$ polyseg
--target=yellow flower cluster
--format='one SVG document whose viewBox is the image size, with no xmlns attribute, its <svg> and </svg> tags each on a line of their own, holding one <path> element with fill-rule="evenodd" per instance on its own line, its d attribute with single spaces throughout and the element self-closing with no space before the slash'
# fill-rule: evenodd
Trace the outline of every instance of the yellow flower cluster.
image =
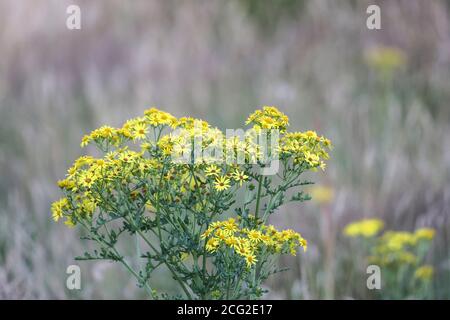
<svg viewBox="0 0 450 320">
<path fill-rule="evenodd" d="M 211 252 L 223 249 L 231 248 L 233 252 L 244 258 L 248 267 L 253 266 L 258 261 L 257 257 L 264 246 L 269 252 L 278 253 L 289 253 L 295 256 L 298 246 L 303 247 L 306 251 L 307 244 L 306 240 L 299 234 L 290 229 L 281 231 L 276 230 L 272 225 L 264 226 L 259 229 L 240 228 L 235 219 L 231 218 L 225 221 L 213 222 L 206 231 L 202 234 L 201 238 L 206 240 L 206 249 Z"/>
<path fill-rule="evenodd" d="M 344 234 L 349 237 L 356 237 L 360 236 L 368 238 L 373 237 L 378 234 L 378 233 L 384 226 L 383 220 L 375 219 L 366 219 L 358 221 L 348 224 L 344 229 Z"/>
<path fill-rule="evenodd" d="M 132 133 L 125 129 L 119 129 L 113 128 L 109 126 L 103 126 L 94 130 L 88 135 L 86 135 L 82 138 L 81 147 L 86 147 L 89 143 L 94 142 L 100 145 L 104 143 L 108 143 L 115 146 L 119 145 L 121 142 L 132 138 Z"/>
<path fill-rule="evenodd" d="M 69 209 L 69 203 L 67 198 L 62 198 L 57 201 L 54 202 L 51 207 L 52 215 L 52 216 L 55 221 L 57 221 L 62 218 L 65 210 Z"/>
<path fill-rule="evenodd" d="M 334 189 L 330 187 L 326 186 L 314 186 L 309 189 L 309 193 L 314 200 L 314 201 L 319 203 L 320 204 L 327 204 L 331 202 L 335 196 Z"/>
<path fill-rule="evenodd" d="M 164 177 L 166 191 L 164 200 L 172 204 L 176 202 L 190 201 L 185 193 L 190 190 L 200 193 L 206 199 L 211 193 L 236 191 L 254 179 L 249 164 L 257 163 L 262 153 L 261 148 L 258 143 L 256 128 L 285 130 L 288 125 L 288 118 L 276 108 L 266 106 L 249 116 L 247 123 L 254 123 L 254 128 L 246 132 L 243 138 L 236 136 L 228 137 L 219 129 L 211 126 L 205 121 L 189 117 L 177 118 L 166 112 L 153 108 L 146 110 L 143 116 L 126 121 L 120 129 L 104 125 L 83 137 L 81 145 L 85 146 L 94 142 L 105 154 L 103 158 L 95 158 L 91 156 L 83 156 L 76 160 L 68 172 L 65 179 L 58 182 L 59 186 L 67 196 L 70 210 L 65 203 L 55 203 L 52 209 L 54 219 L 58 220 L 65 215 L 70 224 L 77 221 L 74 217 L 94 213 L 96 206 L 104 202 L 101 196 L 102 191 L 112 195 L 116 193 L 119 185 L 134 186 L 145 178 L 151 179 L 154 184 L 160 176 Z M 311 168 L 316 166 L 325 167 L 322 159 L 328 159 L 328 153 L 324 150 L 332 145 L 327 138 L 317 136 L 316 132 L 308 131 L 304 133 L 288 133 L 279 140 L 285 160 L 292 155 L 297 163 L 305 163 Z M 192 204 L 192 210 L 208 210 L 204 205 L 200 205 L 202 199 L 197 198 L 197 203 Z M 139 151 L 131 151 L 133 141 L 139 143 Z M 201 154 L 191 159 L 198 146 Z M 177 157 L 192 160 L 176 162 Z M 193 172 L 186 163 L 194 164 Z M 234 161 L 242 156 L 243 163 Z"/>
<path fill-rule="evenodd" d="M 366 60 L 369 65 L 381 71 L 385 72 L 394 70 L 402 67 L 407 63 L 407 58 L 405 54 L 401 49 L 393 47 L 382 47 L 373 48 L 367 52 L 366 56 Z"/>
<path fill-rule="evenodd" d="M 374 250 L 374 254 L 370 258 L 371 262 L 381 265 L 406 264 L 415 265 L 419 262 L 419 258 L 416 253 L 416 247 L 422 244 L 428 244 L 433 239 L 435 232 L 432 228 L 421 228 L 414 232 L 396 231 L 387 231 L 379 238 Z"/>
<path fill-rule="evenodd" d="M 193 161 L 197 164 L 204 163 L 209 163 L 221 160 L 221 155 L 208 154 L 205 150 L 213 150 L 217 149 L 221 150 L 224 137 L 223 133 L 219 129 L 211 127 L 208 123 L 202 120 L 191 118 L 180 118 L 175 125 L 177 131 L 161 137 L 157 143 L 158 148 L 162 150 L 163 154 L 167 156 L 171 156 L 175 159 Z M 192 153 L 195 149 L 196 154 L 194 159 L 191 159 Z"/>
<path fill-rule="evenodd" d="M 146 159 L 141 152 L 135 152 L 124 148 L 109 153 L 102 159 L 97 159 L 90 156 L 83 156 L 76 160 L 71 168 L 69 168 L 66 179 L 58 181 L 58 186 L 66 193 L 70 193 L 71 197 L 70 206 L 68 199 L 64 198 L 54 203 L 51 209 L 53 218 L 56 222 L 65 215 L 69 224 L 73 224 L 73 218 L 80 215 L 93 214 L 96 208 L 96 204 L 102 200 L 98 192 L 93 192 L 93 188 L 99 187 L 103 188 L 103 192 L 112 192 L 115 186 L 113 182 L 126 183 L 138 177 L 145 177 L 155 170 L 160 170 L 161 164 L 154 159 Z"/>
<path fill-rule="evenodd" d="M 263 106 L 262 110 L 258 110 L 251 114 L 246 121 L 245 125 L 253 124 L 255 129 L 266 129 L 270 130 L 272 129 L 276 129 L 283 133 L 285 132 L 289 124 L 289 120 L 287 116 L 283 113 L 273 106 Z"/>
<path fill-rule="evenodd" d="M 271 225 L 266 225 L 269 216 L 285 203 L 285 194 L 295 188 L 305 185 L 302 174 L 317 167 L 325 168 L 324 160 L 329 158 L 327 150 L 331 148 L 331 142 L 312 131 L 291 133 L 286 132 L 289 122 L 288 117 L 273 106 L 266 106 L 250 115 L 246 123 L 252 127 L 245 132 L 239 129 L 231 136 L 202 120 L 189 117 L 177 118 L 166 112 L 153 108 L 146 110 L 143 115 L 126 121 L 121 127 L 102 126 L 82 138 L 81 147 L 94 144 L 103 154 L 99 157 L 84 155 L 75 161 L 58 185 L 65 196 L 51 205 L 52 218 L 71 226 L 78 225 L 86 229 L 86 238 L 95 241 L 99 247 L 92 253 L 86 252 L 84 258 L 120 261 L 127 265 L 115 248 L 127 233 L 135 234 L 147 243 L 149 251 L 139 256 L 147 259 L 147 265 L 166 265 L 188 298 L 217 296 L 223 298 L 259 297 L 262 291 L 261 284 L 273 271 L 272 258 L 280 254 L 296 254 L 299 247 L 307 249 L 307 242 L 300 234 L 290 229 L 279 231 Z M 135 271 L 128 267 L 140 285 L 148 286 L 147 280 L 154 268 Z M 264 172 L 272 161 L 280 162 L 278 177 L 265 177 Z M 234 209 L 238 220 L 215 221 L 220 215 Z M 290 200 L 299 202 L 305 199 L 299 193 Z M 150 231 L 157 241 L 154 246 L 149 242 Z M 190 257 L 188 265 L 181 262 Z M 249 215 L 249 210 L 254 210 L 255 216 Z M 196 262 L 202 258 L 201 268 Z M 219 291 L 227 287 L 226 294 Z M 329 199 L 331 195 L 326 195 L 322 199 Z"/>
<path fill-rule="evenodd" d="M 155 108 L 151 108 L 145 111 L 144 111 L 146 122 L 152 126 L 154 127 L 163 126 L 169 126 L 173 127 L 179 124 L 176 118 L 169 113 L 159 110 Z"/>
<path fill-rule="evenodd" d="M 308 131 L 304 132 L 295 132 L 287 134 L 280 139 L 280 149 L 281 157 L 294 157 L 294 163 L 298 163 L 305 162 L 312 168 L 320 167 L 323 171 L 325 168 L 325 164 L 323 160 L 329 160 L 329 155 L 326 149 L 332 149 L 331 141 L 322 136 L 318 136 L 316 132 L 312 131 Z"/>
<path fill-rule="evenodd" d="M 415 273 L 414 274 L 414 278 L 424 281 L 428 281 L 432 279 L 434 273 L 434 269 L 432 266 L 428 265 L 424 265 L 416 269 Z"/>
<path fill-rule="evenodd" d="M 423 258 L 423 253 L 428 248 L 430 241 L 435 237 L 435 230 L 430 228 L 420 228 L 413 232 L 399 231 L 386 231 L 381 236 L 375 237 L 380 232 L 384 225 L 383 221 L 376 219 L 365 219 L 348 224 L 344 229 L 343 233 L 349 237 L 363 237 L 369 239 L 373 239 L 373 245 L 371 248 L 371 254 L 368 258 L 369 262 L 397 272 L 400 267 L 416 268 Z M 414 278 L 425 281 L 431 279 L 433 275 L 433 267 L 425 265 L 417 268 L 414 275 Z"/>
<path fill-rule="evenodd" d="M 162 127 L 167 126 L 176 127 L 178 124 L 177 119 L 169 113 L 161 111 L 155 108 L 151 108 L 143 112 L 145 116 L 128 120 L 123 126 L 122 128 L 115 128 L 108 126 L 103 126 L 93 131 L 88 135 L 85 135 L 82 139 L 81 146 L 83 147 L 93 142 L 94 142 L 101 146 L 109 146 L 107 145 L 117 146 L 129 140 L 144 140 L 149 132 L 149 127 Z"/>
</svg>

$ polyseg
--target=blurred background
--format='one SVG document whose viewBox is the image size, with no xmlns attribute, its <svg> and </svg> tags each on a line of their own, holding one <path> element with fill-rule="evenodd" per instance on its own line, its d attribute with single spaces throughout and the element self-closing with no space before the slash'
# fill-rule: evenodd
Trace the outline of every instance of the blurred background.
<svg viewBox="0 0 450 320">
<path fill-rule="evenodd" d="M 156 106 L 177 116 L 189 115 L 202 118 L 222 128 L 242 127 L 247 115 L 261 105 L 276 105 L 290 117 L 291 130 L 315 130 L 331 139 L 334 145 L 327 171 L 312 175 L 318 186 L 311 190 L 313 200 L 303 204 L 283 207 L 271 222 L 278 226 L 295 228 L 310 242 L 308 252 L 280 260 L 280 266 L 288 266 L 291 270 L 275 275 L 267 284 L 269 299 L 362 299 L 383 298 L 383 290 L 376 294 L 366 288 L 365 266 L 357 256 L 356 244 L 342 235 L 342 228 L 351 221 L 372 217 L 384 219 L 387 229 L 411 231 L 419 227 L 435 227 L 436 236 L 426 259 L 435 269 L 430 298 L 450 298 L 450 125 L 450 1 L 438 0 L 353 1 L 251 0 L 79 1 L 26 1 L 0 0 L 0 298 L 67 299 L 141 298 L 144 294 L 120 266 L 106 262 L 75 262 L 72 258 L 83 253 L 88 243 L 79 240 L 79 231 L 51 222 L 50 203 L 61 196 L 55 182 L 63 177 L 74 159 L 83 154 L 79 144 L 82 136 L 103 124 L 118 126 L 126 119 L 140 115 L 150 106 Z M 65 286 L 67 265 L 80 264 L 82 275 L 82 290 L 69 291 Z M 66 9 L 72 3 L 81 7 L 82 30 L 67 30 Z M 372 3 L 381 7 L 381 30 L 368 30 L 366 9 Z M 173 290 L 169 275 L 162 272 L 152 282 L 160 290 Z"/>
</svg>

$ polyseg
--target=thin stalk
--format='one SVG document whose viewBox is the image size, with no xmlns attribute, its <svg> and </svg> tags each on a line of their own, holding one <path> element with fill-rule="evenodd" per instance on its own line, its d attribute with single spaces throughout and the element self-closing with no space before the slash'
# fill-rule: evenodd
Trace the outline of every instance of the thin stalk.
<svg viewBox="0 0 450 320">
<path fill-rule="evenodd" d="M 164 263 L 172 274 L 177 282 L 179 283 L 186 295 L 189 299 L 193 299 L 191 295 L 185 286 L 184 282 L 180 279 L 176 273 L 166 260 L 164 260 Z M 142 232 L 142 231 L 139 230 L 137 231 L 139 234 L 148 245 L 155 250 L 157 254 L 160 254 L 154 247 L 150 242 L 145 236 Z"/>
<path fill-rule="evenodd" d="M 261 194 L 262 184 L 263 177 L 261 176 L 259 176 L 258 182 L 257 199 L 255 211 L 255 221 L 257 221 L 259 209 L 260 203 Z"/>
</svg>

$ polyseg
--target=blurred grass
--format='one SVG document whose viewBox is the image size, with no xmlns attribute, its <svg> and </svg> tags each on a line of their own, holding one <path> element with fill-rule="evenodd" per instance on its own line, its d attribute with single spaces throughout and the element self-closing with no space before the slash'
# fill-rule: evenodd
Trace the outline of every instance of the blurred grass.
<svg viewBox="0 0 450 320">
<path fill-rule="evenodd" d="M 135 298 L 143 295 L 119 267 L 111 264 L 81 263 L 83 289 L 79 292 L 69 292 L 65 287 L 66 268 L 87 244 L 78 240 L 78 232 L 50 222 L 49 204 L 60 195 L 54 182 L 62 177 L 73 159 L 83 152 L 78 146 L 83 134 L 105 123 L 117 125 L 153 104 L 178 116 L 189 115 L 200 117 L 222 128 L 241 127 L 248 113 L 263 104 L 276 105 L 290 116 L 292 130 L 313 129 L 331 138 L 335 146 L 327 172 L 310 177 L 332 189 L 335 197 L 328 203 L 313 201 L 302 206 L 286 206 L 272 221 L 278 225 L 293 227 L 309 240 L 309 250 L 295 258 L 284 258 L 280 265 L 292 267 L 266 284 L 272 289 L 268 298 L 374 298 L 365 287 L 365 265 L 341 234 L 342 227 L 350 221 L 364 217 L 382 217 L 390 229 L 411 230 L 422 225 L 437 228 L 437 236 L 429 260 L 437 269 L 433 289 L 436 298 L 450 298 L 449 232 L 450 194 L 450 151 L 448 147 L 450 114 L 450 30 L 448 1 L 379 1 L 382 12 L 382 31 L 370 31 L 365 28 L 365 10 L 369 1 L 154 1 L 135 1 L 132 5 L 122 1 L 75 1 L 82 9 L 82 31 L 70 31 L 65 28 L 65 8 L 74 1 L 21 2 L 2 0 L 0 4 L 0 55 L 0 293 L 0 298 Z M 175 290 L 162 269 L 153 284 L 164 290 Z M 405 61 L 395 64 L 395 58 L 381 55 L 386 47 L 403 56 Z"/>
</svg>

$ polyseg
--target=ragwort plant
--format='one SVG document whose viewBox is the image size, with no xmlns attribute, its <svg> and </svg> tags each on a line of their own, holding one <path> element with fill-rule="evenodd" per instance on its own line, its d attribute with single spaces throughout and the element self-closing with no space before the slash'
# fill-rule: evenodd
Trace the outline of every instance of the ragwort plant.
<svg viewBox="0 0 450 320">
<path fill-rule="evenodd" d="M 347 225 L 344 230 L 345 235 L 352 238 L 359 238 L 365 248 L 367 263 L 377 265 L 380 267 L 383 283 L 380 293 L 380 296 L 386 299 L 398 299 L 413 298 L 417 299 L 432 298 L 432 281 L 434 269 L 431 265 L 425 264 L 425 259 L 430 247 L 431 242 L 435 235 L 435 230 L 430 228 L 419 228 L 413 232 L 388 230 L 379 235 L 384 226 L 384 221 L 377 219 L 363 219 L 365 220 L 356 221 Z"/>
<path fill-rule="evenodd" d="M 279 271 L 275 265 L 276 257 L 282 254 L 296 254 L 298 248 L 307 249 L 307 242 L 300 234 L 290 229 L 280 231 L 268 223 L 268 218 L 285 202 L 306 200 L 310 197 L 297 189 L 312 182 L 301 180 L 301 174 L 310 170 L 324 169 L 331 142 L 312 131 L 287 133 L 288 117 L 276 108 L 266 106 L 252 113 L 245 124 L 251 127 L 243 134 L 226 134 L 204 121 L 187 117 L 178 119 L 170 114 L 154 108 L 145 111 L 144 116 L 129 120 L 120 128 L 103 126 L 82 138 L 81 147 L 93 144 L 104 154 L 100 159 L 85 155 L 76 160 L 64 180 L 57 182 L 65 196 L 52 204 L 52 216 L 55 221 L 62 221 L 70 227 L 77 226 L 85 229 L 85 239 L 95 242 L 98 248 L 77 258 L 81 260 L 111 260 L 122 264 L 152 298 L 178 298 L 159 293 L 150 286 L 153 270 L 165 265 L 187 299 L 225 299 L 260 298 L 264 292 L 261 285 L 271 275 Z M 140 262 L 141 268 L 132 265 L 117 246 L 126 233 L 136 238 L 136 257 Z M 297 191 L 292 196 L 286 197 L 290 189 Z"/>
</svg>

